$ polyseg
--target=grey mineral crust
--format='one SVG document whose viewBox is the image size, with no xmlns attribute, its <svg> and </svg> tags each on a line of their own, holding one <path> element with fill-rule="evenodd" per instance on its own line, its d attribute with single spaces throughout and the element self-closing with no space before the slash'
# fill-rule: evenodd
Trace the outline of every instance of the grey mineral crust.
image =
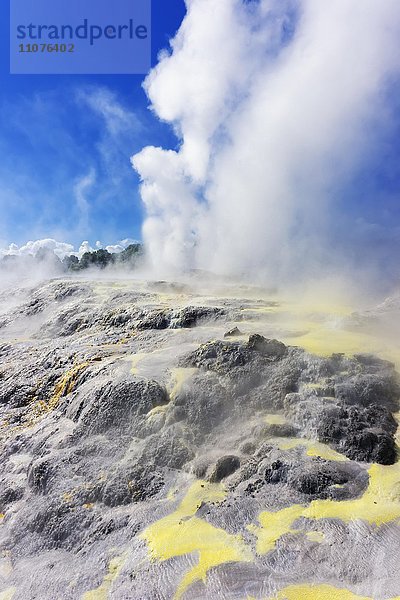
<svg viewBox="0 0 400 600">
<path fill-rule="evenodd" d="M 110 588 L 110 599 L 172 598 L 187 570 L 198 561 L 195 555 L 176 556 L 166 561 L 150 561 L 146 541 L 140 536 L 147 526 L 175 511 L 197 477 L 212 484 L 222 483 L 228 494 L 221 503 L 201 502 L 195 516 L 231 534 L 241 534 L 254 553 L 253 563 L 226 563 L 210 570 L 205 581 L 198 581 L 188 588 L 182 599 L 268 597 L 289 583 L 329 581 L 368 596 L 376 579 L 378 553 L 385 563 L 373 598 L 383 600 L 400 594 L 398 571 L 400 531 L 394 522 L 378 528 L 363 521 L 345 523 L 335 518 L 317 521 L 325 541 L 319 544 L 306 535 L 317 526 L 312 520 L 301 518 L 267 555 L 256 554 L 256 538 L 246 527 L 257 524 L 261 511 L 275 511 L 297 504 L 306 506 L 314 500 L 345 501 L 361 497 L 368 487 L 370 462 L 391 465 L 397 460 L 395 438 L 397 424 L 393 416 L 399 409 L 399 380 L 392 364 L 370 355 L 318 357 L 251 329 L 241 342 L 223 337 L 228 330 L 239 337 L 233 317 L 242 304 L 256 309 L 258 301 L 196 298 L 183 286 L 176 288 L 161 282 L 138 289 L 113 289 L 87 281 L 52 281 L 21 295 L 21 306 L 5 313 L 0 348 L 0 404 L 3 458 L 0 464 L 0 512 L 6 514 L 0 528 L 0 558 L 12 564 L 12 570 L 0 569 L 0 591 L 15 587 L 14 600 L 67 598 L 76 599 L 103 584 L 112 557 L 123 556 L 123 566 Z M 339 461 L 308 455 L 304 442 L 325 444 L 350 459 Z M 166 294 L 187 294 L 177 305 L 163 306 L 156 293 L 159 288 Z M 171 378 L 175 370 L 183 377 L 175 387 Z M 283 451 L 282 440 L 300 442 Z M 139 354 L 144 360 L 135 367 L 131 363 Z M 247 322 L 241 321 L 240 329 L 246 332 Z"/>
</svg>

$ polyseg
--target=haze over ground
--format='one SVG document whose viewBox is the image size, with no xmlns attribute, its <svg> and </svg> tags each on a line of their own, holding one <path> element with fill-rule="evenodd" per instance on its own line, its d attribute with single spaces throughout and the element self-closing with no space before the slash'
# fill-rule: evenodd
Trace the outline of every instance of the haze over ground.
<svg viewBox="0 0 400 600">
<path fill-rule="evenodd" d="M 39 232 L 62 243 L 73 243 L 76 250 L 83 238 L 112 245 L 122 237 L 141 237 L 141 223 L 150 266 L 163 276 L 194 268 L 207 269 L 223 275 L 247 276 L 270 285 L 318 279 L 323 275 L 343 282 L 342 287 L 362 285 L 384 293 L 397 286 L 399 233 L 398 188 L 399 72 L 398 49 L 400 10 L 395 0 L 378 3 L 374 0 L 335 0 L 327 6 L 315 0 L 300 0 L 245 2 L 238 0 L 190 0 L 182 25 L 168 49 L 167 35 L 160 35 L 161 13 L 155 10 L 159 48 L 166 48 L 144 83 L 154 116 L 145 111 L 146 101 L 140 90 L 141 78 L 131 78 L 132 92 L 127 93 L 126 80 L 105 78 L 101 84 L 74 83 L 62 111 L 74 111 L 80 120 L 89 111 L 85 124 L 90 133 L 83 157 L 76 153 L 78 137 L 73 125 L 66 127 L 52 95 L 60 95 L 60 84 L 32 95 L 22 94 L 14 107 L 3 99 L 7 120 L 2 129 L 4 148 L 11 150 L 11 132 L 29 139 L 43 155 L 45 143 L 33 140 L 36 131 L 27 118 L 45 114 L 54 120 L 58 148 L 54 159 L 58 174 L 69 169 L 69 184 L 75 203 L 66 202 L 65 190 L 51 177 L 46 191 L 38 172 L 30 179 L 33 163 L 18 161 L 18 178 L 7 160 L 3 165 L 3 248 L 15 240 L 21 248 Z M 29 198 L 33 198 L 22 231 L 16 206 L 23 190 L 24 212 Z M 136 190 L 138 182 L 128 163 L 130 154 L 142 181 L 143 213 Z M 178 28 L 181 15 L 178 2 L 170 5 Z M 66 233 L 73 212 L 77 226 Z M 73 168 L 79 160 L 80 176 L 72 176 Z M 165 27 L 174 32 L 171 14 Z M 45 218 L 36 218 L 45 205 Z"/>
</svg>

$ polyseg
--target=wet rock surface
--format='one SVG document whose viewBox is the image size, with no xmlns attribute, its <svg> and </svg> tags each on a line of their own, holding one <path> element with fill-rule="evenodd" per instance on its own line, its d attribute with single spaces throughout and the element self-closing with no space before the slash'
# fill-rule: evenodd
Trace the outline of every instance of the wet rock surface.
<svg viewBox="0 0 400 600">
<path fill-rule="evenodd" d="M 10 566 L 0 571 L 0 590 L 15 589 L 13 598 L 83 598 L 86 592 L 100 588 L 104 580 L 109 598 L 172 598 L 192 563 L 192 551 L 173 550 L 188 526 L 191 540 L 204 539 L 219 555 L 228 557 L 185 588 L 182 598 L 245 598 L 247 593 L 262 598 L 283 587 L 281 581 L 304 580 L 303 564 L 309 581 L 319 581 L 321 567 L 327 579 L 336 582 L 338 559 L 333 548 L 339 545 L 353 567 L 341 573 L 341 582 L 351 588 L 356 578 L 361 591 L 368 596 L 375 551 L 398 554 L 399 528 L 390 521 L 382 530 L 362 519 L 357 525 L 327 516 L 317 522 L 329 543 L 312 541 L 314 522 L 305 511 L 316 502 L 346 503 L 362 499 L 369 489 L 371 464 L 393 466 L 397 460 L 396 435 L 400 393 L 398 376 L 392 364 L 370 355 L 318 357 L 246 326 L 246 321 L 240 318 L 240 332 L 233 318 L 245 301 L 197 298 L 184 287 L 161 285 L 162 294 L 178 294 L 179 301 L 169 298 L 163 306 L 155 285 L 136 288 L 130 283 L 117 290 L 106 283 L 53 281 L 31 291 L 18 308 L 4 313 L 0 352 L 0 404 L 3 459 L 0 464 L 0 561 Z M 263 511 L 275 514 L 295 506 L 298 512 L 263 554 L 255 534 Z M 163 518 L 174 533 L 166 547 L 167 558 L 157 561 L 143 535 L 149 526 L 160 523 L 159 535 L 169 539 Z M 389 559 L 378 600 L 396 595 L 395 560 Z M 229 558 L 239 539 L 249 552 L 246 559 Z M 187 490 L 200 479 L 199 496 L 192 502 Z M 111 559 L 121 556 L 121 568 L 109 569 Z M 256 301 L 247 300 L 246 309 L 259 307 Z M 228 338 L 241 335 L 244 340 L 232 341 Z"/>
</svg>

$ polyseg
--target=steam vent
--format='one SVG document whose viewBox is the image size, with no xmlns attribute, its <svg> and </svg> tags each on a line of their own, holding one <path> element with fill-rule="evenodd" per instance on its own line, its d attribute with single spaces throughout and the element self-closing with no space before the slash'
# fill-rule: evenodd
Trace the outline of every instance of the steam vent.
<svg viewBox="0 0 400 600">
<path fill-rule="evenodd" d="M 357 315 L 345 307 L 303 306 L 254 287 L 210 286 L 207 293 L 192 284 L 80 278 L 52 280 L 33 287 L 2 291 L 0 329 L 0 394 L 2 457 L 0 465 L 0 600 L 127 600 L 329 600 L 386 600 L 400 598 L 400 470 L 396 437 L 400 387 L 395 367 L 397 339 L 376 337 L 386 326 L 396 301 Z"/>
</svg>

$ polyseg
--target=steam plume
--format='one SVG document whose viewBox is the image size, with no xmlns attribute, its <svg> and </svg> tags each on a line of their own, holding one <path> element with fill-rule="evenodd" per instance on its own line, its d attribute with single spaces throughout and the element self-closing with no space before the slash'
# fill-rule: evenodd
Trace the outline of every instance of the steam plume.
<svg viewBox="0 0 400 600">
<path fill-rule="evenodd" d="M 398 0 L 331 0 L 325 3 L 318 0 L 187 0 L 187 14 L 171 46 L 171 53 L 164 53 L 145 81 L 145 88 L 156 116 L 172 125 L 181 142 L 178 150 L 147 147 L 131 159 L 142 180 L 141 193 L 146 212 L 143 234 L 151 264 L 164 270 L 196 268 L 211 269 L 224 274 L 261 274 L 270 281 L 288 280 L 297 275 L 316 274 L 328 265 L 338 269 L 344 259 L 339 244 L 333 251 L 331 231 L 338 216 L 337 197 L 353 173 L 373 150 L 377 131 L 382 131 L 388 115 L 384 90 L 399 69 L 398 44 L 400 29 L 400 9 Z"/>
</svg>

